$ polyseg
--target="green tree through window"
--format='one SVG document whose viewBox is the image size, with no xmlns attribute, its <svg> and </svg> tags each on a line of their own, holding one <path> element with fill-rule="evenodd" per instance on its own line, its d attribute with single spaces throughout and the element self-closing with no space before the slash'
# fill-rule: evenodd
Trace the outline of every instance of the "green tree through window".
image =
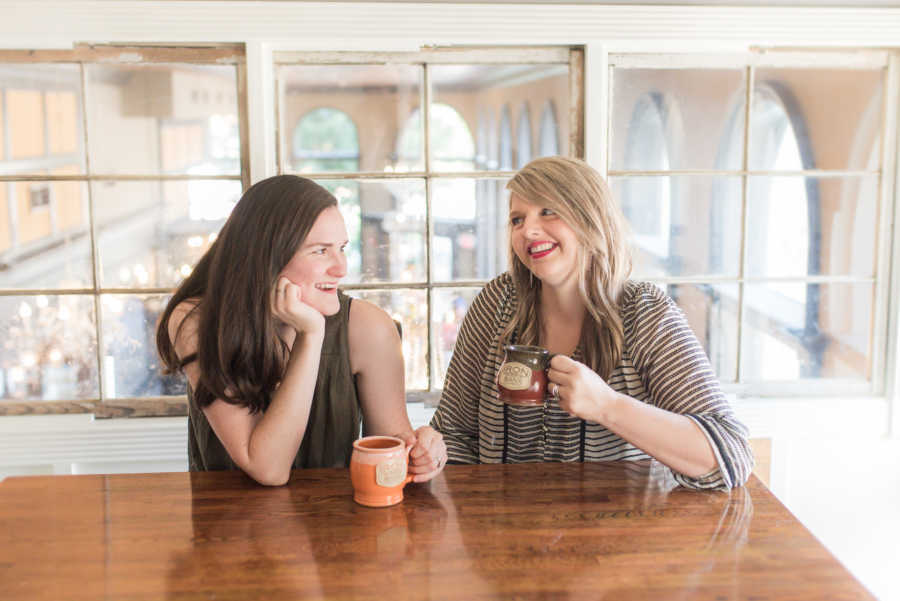
<svg viewBox="0 0 900 601">
<path fill-rule="evenodd" d="M 359 146 L 356 126 L 346 113 L 332 108 L 318 108 L 309 112 L 301 118 L 293 133 L 293 168 L 302 172 L 356 171 L 359 167 Z"/>
<path fill-rule="evenodd" d="M 474 169 L 475 145 L 473 137 L 466 122 L 456 109 L 444 103 L 434 103 L 431 107 L 430 117 L 432 157 L 432 169 L 446 171 L 467 171 Z M 422 141 L 421 111 L 417 108 L 407 119 L 398 142 L 398 152 L 401 164 L 406 164 L 418 159 L 421 155 Z"/>
<path fill-rule="evenodd" d="M 359 171 L 359 146 L 356 126 L 346 113 L 332 108 L 317 108 L 303 115 L 293 132 L 293 168 L 304 173 L 345 172 Z M 320 184 L 336 196 L 348 230 L 349 242 L 347 250 L 348 272 L 352 279 L 358 279 L 360 274 L 361 256 L 360 240 L 361 230 L 360 192 L 358 182 L 350 180 L 317 180 Z"/>
</svg>

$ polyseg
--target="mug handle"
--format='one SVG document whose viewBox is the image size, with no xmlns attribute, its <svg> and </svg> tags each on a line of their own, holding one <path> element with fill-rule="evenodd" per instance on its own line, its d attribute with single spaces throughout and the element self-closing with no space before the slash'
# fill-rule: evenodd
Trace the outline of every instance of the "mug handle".
<svg viewBox="0 0 900 601">
<path fill-rule="evenodd" d="M 409 483 L 413 481 L 414 476 L 409 473 L 409 456 L 412 449 L 414 445 L 412 445 L 406 448 L 407 477 L 403 480 L 402 485 L 404 487 Z"/>
<path fill-rule="evenodd" d="M 560 353 L 550 353 L 547 359 L 546 368 L 543 370 L 545 375 L 548 379 L 548 388 L 546 392 L 546 400 L 553 400 L 555 397 L 550 396 L 549 391 L 549 377 L 548 373 L 550 368 L 550 361 L 556 356 Z"/>
</svg>

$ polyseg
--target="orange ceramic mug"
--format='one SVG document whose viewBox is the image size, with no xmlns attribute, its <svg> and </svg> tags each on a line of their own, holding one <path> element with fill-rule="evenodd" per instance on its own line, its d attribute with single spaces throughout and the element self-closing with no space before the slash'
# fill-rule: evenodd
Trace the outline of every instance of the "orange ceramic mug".
<svg viewBox="0 0 900 601">
<path fill-rule="evenodd" d="M 367 436 L 354 441 L 350 465 L 351 482 L 354 489 L 354 500 L 359 504 L 372 507 L 384 507 L 394 505 L 403 500 L 403 487 L 412 480 L 413 476 L 408 474 L 408 458 L 411 447 L 407 449 L 403 439 L 387 436 Z"/>
</svg>

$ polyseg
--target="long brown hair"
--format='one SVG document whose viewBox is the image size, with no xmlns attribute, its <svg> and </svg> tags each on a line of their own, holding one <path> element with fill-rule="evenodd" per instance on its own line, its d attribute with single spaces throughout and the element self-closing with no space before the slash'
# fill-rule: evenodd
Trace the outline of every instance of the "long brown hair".
<svg viewBox="0 0 900 601">
<path fill-rule="evenodd" d="M 184 301 L 197 301 L 190 313 L 199 312 L 199 321 L 196 358 L 201 375 L 193 395 L 200 407 L 205 407 L 218 398 L 230 403 L 248 407 L 251 412 L 264 411 L 275 388 L 283 376 L 288 355 L 285 343 L 279 338 L 277 324 L 270 305 L 270 294 L 278 276 L 303 242 L 321 212 L 337 205 L 335 196 L 311 180 L 293 175 L 281 175 L 262 180 L 249 188 L 240 199 L 216 239 L 175 292 L 165 309 L 157 327 L 157 350 L 169 373 L 181 369 L 184 358 L 178 357 L 168 327 L 173 310 Z M 181 334 L 186 318 L 181 322 L 175 337 Z"/>
<path fill-rule="evenodd" d="M 631 271 L 631 259 L 626 240 L 624 218 L 614 202 L 604 178 L 582 160 L 562 157 L 544 157 L 532 161 L 519 170 L 507 184 L 509 190 L 527 202 L 553 210 L 576 234 L 579 244 L 578 255 L 578 293 L 589 315 L 583 324 L 580 341 L 584 362 L 604 378 L 608 377 L 619 362 L 624 342 L 624 330 L 620 310 L 621 294 Z M 541 283 L 517 257 L 510 246 L 510 269 L 518 300 L 516 312 L 503 334 L 503 340 L 509 342 L 515 331 L 518 344 L 540 344 L 541 323 L 540 314 Z"/>
</svg>

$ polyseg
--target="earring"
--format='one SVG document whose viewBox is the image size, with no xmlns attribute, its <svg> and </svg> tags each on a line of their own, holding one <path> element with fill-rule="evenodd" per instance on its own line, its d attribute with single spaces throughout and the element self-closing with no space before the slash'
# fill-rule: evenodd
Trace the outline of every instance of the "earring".
<svg viewBox="0 0 900 601">
<path fill-rule="evenodd" d="M 530 287 L 532 288 L 534 287 L 533 280 L 533 273 L 530 269 L 529 271 Z"/>
</svg>

